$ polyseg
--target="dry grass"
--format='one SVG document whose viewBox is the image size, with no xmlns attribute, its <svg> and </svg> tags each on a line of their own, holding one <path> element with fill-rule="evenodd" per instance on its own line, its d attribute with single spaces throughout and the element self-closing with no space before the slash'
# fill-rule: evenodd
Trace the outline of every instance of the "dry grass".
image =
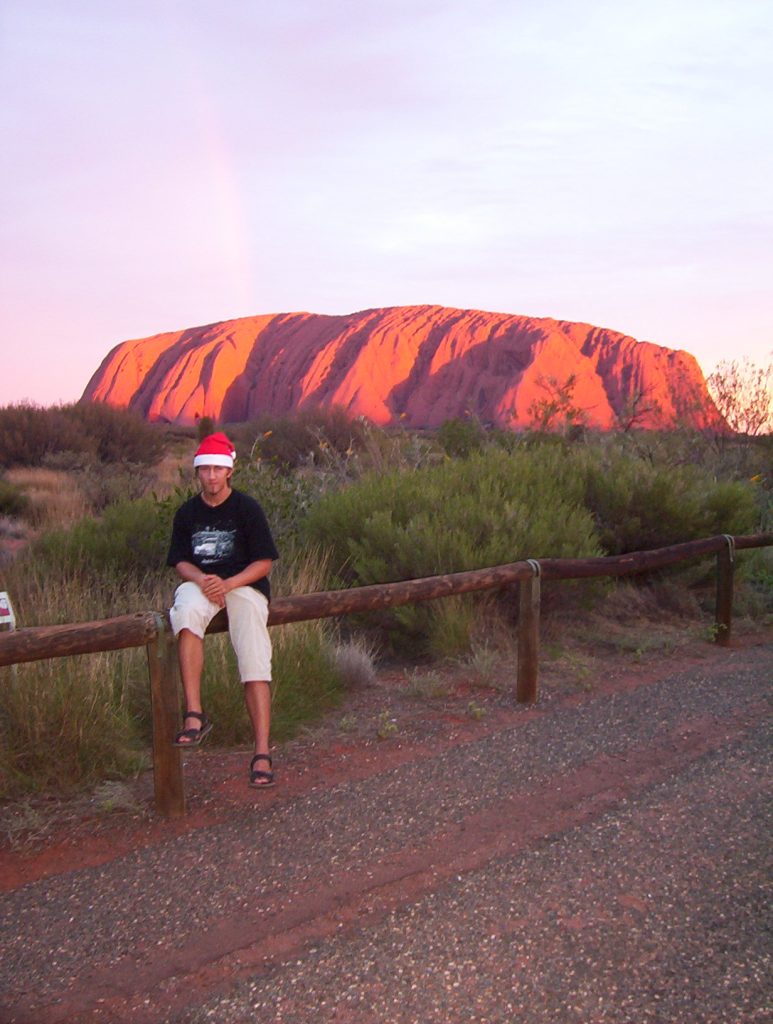
<svg viewBox="0 0 773 1024">
<path fill-rule="evenodd" d="M 377 651 L 375 645 L 364 638 L 353 638 L 338 645 L 335 650 L 335 661 L 338 674 L 345 689 L 350 690 L 373 685 L 376 679 L 375 660 Z"/>
<path fill-rule="evenodd" d="M 194 479 L 191 463 L 191 449 L 187 448 L 183 453 L 178 450 L 167 452 L 159 462 L 152 469 L 152 481 L 149 489 L 160 499 L 166 498 L 173 493 L 176 487 L 182 484 L 187 485 L 192 484 Z"/>
<path fill-rule="evenodd" d="M 134 773 L 148 765 L 151 727 L 146 655 L 141 649 L 46 660 L 0 669 L 0 797 L 13 798 L 41 790 L 63 792 Z M 172 575 L 154 574 L 140 581 L 127 578 L 99 579 L 82 571 L 57 573 L 29 555 L 8 566 L 7 582 L 21 623 L 85 622 L 121 612 L 168 607 L 175 586 Z M 301 724 L 336 702 L 341 686 L 335 660 L 336 632 L 331 619 L 286 625 L 271 630 L 274 649 L 274 737 L 280 740 L 293 735 Z M 231 646 L 225 634 L 207 638 L 203 694 L 206 708 L 216 722 L 215 742 L 226 746 L 247 743 L 250 729 Z M 312 552 L 294 560 L 275 581 L 277 589 L 296 593 L 319 589 L 325 572 Z"/>
<path fill-rule="evenodd" d="M 36 467 L 34 468 L 15 468 L 7 471 L 6 478 L 25 493 L 32 503 L 35 511 L 35 519 L 40 525 L 50 528 L 64 526 L 86 516 L 89 511 L 89 504 L 74 472 Z"/>
<path fill-rule="evenodd" d="M 82 470 L 39 467 L 17 467 L 5 471 L 5 478 L 20 489 L 32 502 L 35 526 L 50 529 L 67 526 L 105 505 L 103 492 L 111 485 L 111 479 L 104 480 L 100 488 L 100 471 L 86 473 Z M 132 498 L 154 494 L 160 499 L 167 497 L 182 483 L 191 483 L 190 450 L 181 451 L 178 445 L 174 450 L 168 451 L 155 466 L 142 468 L 140 475 L 131 474 Z M 120 490 L 125 482 L 118 474 L 116 487 Z"/>
</svg>

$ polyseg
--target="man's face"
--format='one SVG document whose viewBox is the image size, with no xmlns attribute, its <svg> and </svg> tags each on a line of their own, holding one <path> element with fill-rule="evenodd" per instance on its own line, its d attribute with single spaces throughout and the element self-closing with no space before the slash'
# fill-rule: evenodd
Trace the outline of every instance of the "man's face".
<svg viewBox="0 0 773 1024">
<path fill-rule="evenodd" d="M 214 504 L 224 500 L 230 492 L 230 480 L 233 470 L 222 466 L 199 466 L 196 470 L 203 498 L 208 502 Z"/>
</svg>

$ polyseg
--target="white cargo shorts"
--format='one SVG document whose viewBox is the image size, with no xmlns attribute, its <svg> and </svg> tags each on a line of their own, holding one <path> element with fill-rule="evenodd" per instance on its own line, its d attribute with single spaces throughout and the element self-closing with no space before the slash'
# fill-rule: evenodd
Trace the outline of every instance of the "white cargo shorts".
<svg viewBox="0 0 773 1024">
<path fill-rule="evenodd" d="M 262 593 L 249 586 L 242 586 L 228 593 L 225 598 L 231 642 L 236 654 L 241 681 L 271 681 L 272 646 L 267 626 L 268 612 L 268 601 Z M 220 610 L 219 606 L 210 601 L 196 583 L 185 581 L 176 589 L 173 606 L 170 610 L 170 619 L 175 637 L 183 629 L 188 629 L 197 636 L 203 639 L 209 623 Z"/>
</svg>

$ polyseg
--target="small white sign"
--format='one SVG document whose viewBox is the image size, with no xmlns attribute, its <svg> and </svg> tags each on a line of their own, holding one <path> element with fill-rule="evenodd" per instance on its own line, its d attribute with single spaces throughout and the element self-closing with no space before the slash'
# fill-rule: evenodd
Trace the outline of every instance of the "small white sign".
<svg viewBox="0 0 773 1024">
<path fill-rule="evenodd" d="M 9 631 L 16 629 L 16 622 L 12 604 L 9 595 L 5 592 L 0 592 L 0 630 Z"/>
</svg>

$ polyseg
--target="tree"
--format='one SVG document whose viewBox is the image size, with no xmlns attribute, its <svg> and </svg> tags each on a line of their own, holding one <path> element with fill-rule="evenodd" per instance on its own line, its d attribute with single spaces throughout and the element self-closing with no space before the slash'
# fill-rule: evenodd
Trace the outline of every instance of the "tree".
<svg viewBox="0 0 773 1024">
<path fill-rule="evenodd" d="M 198 416 L 197 413 L 196 420 L 197 435 L 199 442 L 216 431 L 216 425 L 214 420 L 210 415 Z"/>
<path fill-rule="evenodd" d="M 773 363 L 761 368 L 747 358 L 742 361 L 721 361 L 707 379 L 708 388 L 718 410 L 733 431 L 752 437 L 773 431 Z"/>
<path fill-rule="evenodd" d="M 585 412 L 574 404 L 573 393 L 577 383 L 577 374 L 570 374 L 563 383 L 555 377 L 540 375 L 535 382 L 545 393 L 545 397 L 533 400 L 528 409 L 528 413 L 536 430 L 543 431 L 562 430 L 565 434 L 575 427 L 581 427 L 585 425 L 587 417 Z"/>
<path fill-rule="evenodd" d="M 662 407 L 659 401 L 653 397 L 655 390 L 654 385 L 649 385 L 645 387 L 639 387 L 625 400 L 616 417 L 619 428 L 625 433 L 662 419 Z"/>
</svg>

